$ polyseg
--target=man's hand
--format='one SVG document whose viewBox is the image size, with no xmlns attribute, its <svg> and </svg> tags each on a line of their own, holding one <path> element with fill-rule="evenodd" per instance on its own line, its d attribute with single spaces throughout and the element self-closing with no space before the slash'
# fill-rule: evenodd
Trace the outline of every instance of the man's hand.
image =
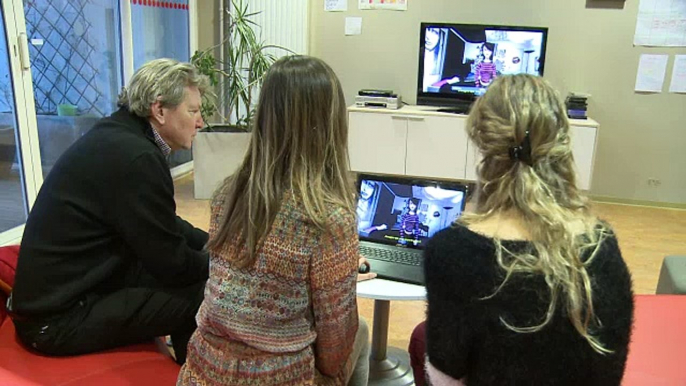
<svg viewBox="0 0 686 386">
<path fill-rule="evenodd" d="M 371 272 L 371 268 L 370 264 L 366 258 L 360 255 L 358 262 L 358 271 L 357 280 L 358 282 L 368 280 L 375 278 L 378 274 Z M 361 274 L 360 271 L 366 272 Z M 363 269 L 364 266 L 367 269 Z"/>
</svg>

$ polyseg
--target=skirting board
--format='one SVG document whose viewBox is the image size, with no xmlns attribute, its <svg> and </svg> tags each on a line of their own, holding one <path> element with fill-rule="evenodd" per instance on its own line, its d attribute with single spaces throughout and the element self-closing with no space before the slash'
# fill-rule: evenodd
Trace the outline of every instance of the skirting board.
<svg viewBox="0 0 686 386">
<path fill-rule="evenodd" d="M 672 203 L 662 202 L 643 200 L 625 199 L 621 198 L 604 196 L 590 195 L 589 197 L 592 201 L 602 203 L 607 203 L 623 205 L 648 207 L 669 209 L 686 210 L 686 203 Z"/>
<path fill-rule="evenodd" d="M 179 165 L 175 167 L 170 170 L 172 178 L 175 180 L 180 178 L 194 171 L 194 162 L 190 161 L 183 164 Z"/>
</svg>

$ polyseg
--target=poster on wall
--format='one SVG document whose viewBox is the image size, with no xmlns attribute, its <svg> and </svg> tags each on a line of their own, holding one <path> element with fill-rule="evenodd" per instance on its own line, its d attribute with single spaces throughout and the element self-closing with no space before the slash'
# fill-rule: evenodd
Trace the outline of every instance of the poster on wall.
<svg viewBox="0 0 686 386">
<path fill-rule="evenodd" d="M 346 17 L 345 22 L 345 36 L 356 35 L 360 35 L 362 32 L 362 17 Z"/>
<path fill-rule="evenodd" d="M 676 55 L 674 63 L 672 76 L 669 91 L 672 93 L 686 93 L 686 55 Z"/>
<path fill-rule="evenodd" d="M 639 9 L 634 39 L 634 45 L 643 46 L 678 47 L 686 46 L 686 0 L 640 0 Z"/>
<path fill-rule="evenodd" d="M 635 87 L 635 91 L 643 92 L 661 93 L 663 87 L 668 59 L 668 55 L 656 55 L 642 54 L 640 58 Z"/>
<path fill-rule="evenodd" d="M 388 10 L 407 11 L 407 4 L 408 0 L 359 0 L 359 10 L 375 10 L 377 9 Z"/>
<path fill-rule="evenodd" d="M 347 11 L 348 7 L 347 6 L 347 0 L 324 0 L 324 5 L 325 11 L 330 12 L 342 12 Z"/>
</svg>

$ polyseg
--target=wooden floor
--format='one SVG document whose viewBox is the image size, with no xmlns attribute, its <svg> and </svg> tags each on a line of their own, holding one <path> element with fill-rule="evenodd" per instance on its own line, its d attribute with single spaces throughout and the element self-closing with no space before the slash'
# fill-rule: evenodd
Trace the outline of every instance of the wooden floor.
<svg viewBox="0 0 686 386">
<path fill-rule="evenodd" d="M 651 294 L 655 291 L 663 256 L 679 254 L 686 255 L 686 211 L 682 210 L 600 203 L 595 203 L 594 209 L 598 216 L 611 224 L 617 233 L 622 253 L 633 276 L 635 294 Z M 391 310 L 389 336 L 389 345 L 407 348 L 411 332 L 415 325 L 424 319 L 425 309 L 424 302 L 414 301 L 400 302 L 391 302 Z M 193 200 L 193 185 L 192 174 L 176 181 L 176 191 L 177 211 L 180 216 L 202 229 L 208 229 L 209 221 L 209 201 Z M 359 298 L 358 302 L 361 314 L 371 325 L 373 312 L 373 301 Z"/>
</svg>

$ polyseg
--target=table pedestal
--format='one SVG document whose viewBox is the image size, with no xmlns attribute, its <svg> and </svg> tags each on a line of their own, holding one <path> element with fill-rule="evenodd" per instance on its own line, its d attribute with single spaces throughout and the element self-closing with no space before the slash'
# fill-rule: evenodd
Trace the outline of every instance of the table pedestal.
<svg viewBox="0 0 686 386">
<path fill-rule="evenodd" d="M 411 385 L 415 384 L 410 362 L 409 354 L 405 351 L 401 349 L 387 346 L 390 308 L 390 301 L 386 300 L 375 300 L 370 365 L 369 386 Z"/>
</svg>

